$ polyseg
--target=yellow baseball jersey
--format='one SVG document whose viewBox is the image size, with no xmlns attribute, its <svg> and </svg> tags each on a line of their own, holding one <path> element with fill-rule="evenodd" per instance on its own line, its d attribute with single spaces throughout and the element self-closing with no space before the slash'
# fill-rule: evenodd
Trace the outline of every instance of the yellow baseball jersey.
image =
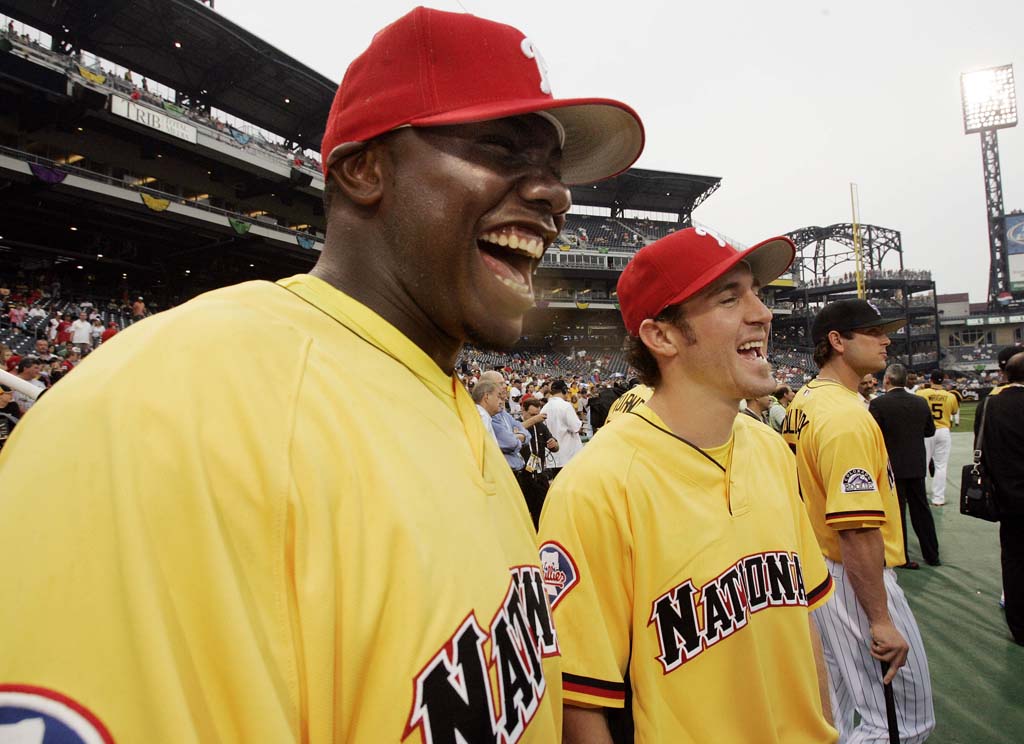
<svg viewBox="0 0 1024 744">
<path fill-rule="evenodd" d="M 559 742 L 562 707 L 558 650 L 529 514 L 515 480 L 464 389 L 406 337 L 371 310 L 312 276 L 297 276 L 277 283 L 251 282 L 207 294 L 118 334 L 32 408 L 0 455 L 0 587 L 0 713 L 6 723 L 59 698 L 86 712 L 101 741 L 187 744 L 193 742 Z"/>
<path fill-rule="evenodd" d="M 836 735 L 822 715 L 808 626 L 810 610 L 828 599 L 833 587 L 798 495 L 791 455 L 774 430 L 738 415 L 728 444 L 705 452 L 676 437 L 644 403 L 598 434 L 554 481 L 542 514 L 540 556 L 562 648 L 564 698 L 568 704 L 622 708 L 628 676 L 634 702 L 632 707 L 637 743 L 775 742 L 789 744 L 835 741 Z"/>
<path fill-rule="evenodd" d="M 606 421 L 606 425 L 619 416 L 632 410 L 642 403 L 646 403 L 652 396 L 654 391 L 652 387 L 640 384 L 635 386 L 618 398 L 611 406 Z"/>
<path fill-rule="evenodd" d="M 936 428 L 950 428 L 953 414 L 958 413 L 960 406 L 957 397 L 952 393 L 944 389 L 931 387 L 919 389 L 915 394 L 924 398 L 928 404 L 933 417 Z"/>
<path fill-rule="evenodd" d="M 842 562 L 837 530 L 860 528 L 880 528 L 884 540 L 886 565 L 892 567 L 906 563 L 903 542 L 900 510 L 889 460 L 881 431 L 857 393 L 836 382 L 816 378 L 798 392 L 788 408 L 782 431 L 783 437 L 796 454 L 796 466 L 801 494 L 823 554 L 834 561 Z"/>
</svg>

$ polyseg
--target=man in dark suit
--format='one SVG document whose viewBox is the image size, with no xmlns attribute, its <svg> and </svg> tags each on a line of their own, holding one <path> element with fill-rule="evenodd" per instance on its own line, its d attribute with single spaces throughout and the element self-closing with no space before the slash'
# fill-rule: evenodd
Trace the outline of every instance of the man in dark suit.
<svg viewBox="0 0 1024 744">
<path fill-rule="evenodd" d="M 985 431 L 981 443 L 983 467 L 993 479 L 1001 512 L 1000 527 L 1001 563 L 1005 601 L 1006 621 L 1014 639 L 1019 645 L 1024 645 L 1024 427 L 1020 426 L 1024 418 L 1024 349 L 1020 349 L 1015 355 L 1007 356 L 1004 365 L 1006 384 L 986 398 L 976 415 L 975 422 L 975 447 L 983 416 Z"/>
<path fill-rule="evenodd" d="M 884 381 L 885 394 L 870 401 L 869 409 L 881 429 L 890 460 L 901 510 L 905 553 L 907 545 L 906 511 L 909 505 L 911 523 L 918 538 L 924 559 L 929 565 L 940 566 L 938 542 L 932 515 L 927 500 L 925 487 L 926 461 L 925 438 L 935 434 L 934 422 L 926 400 L 906 391 L 907 371 L 903 365 L 893 364 L 886 369 Z M 920 565 L 909 559 L 903 568 L 917 569 Z"/>
</svg>

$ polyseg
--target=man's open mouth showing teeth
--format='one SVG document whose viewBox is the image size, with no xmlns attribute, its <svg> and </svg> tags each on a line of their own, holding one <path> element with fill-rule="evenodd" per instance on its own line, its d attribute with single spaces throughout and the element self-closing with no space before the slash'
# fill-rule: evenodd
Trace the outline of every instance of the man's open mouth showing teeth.
<svg viewBox="0 0 1024 744">
<path fill-rule="evenodd" d="M 500 282 L 525 298 L 533 298 L 531 275 L 536 262 L 540 260 L 545 250 L 545 242 L 541 236 L 521 228 L 502 228 L 502 229 L 485 233 L 476 240 L 484 262 Z"/>
<path fill-rule="evenodd" d="M 739 346 L 737 350 L 739 354 L 740 354 L 751 359 L 759 359 L 764 357 L 764 352 L 763 341 L 750 341 Z"/>
</svg>

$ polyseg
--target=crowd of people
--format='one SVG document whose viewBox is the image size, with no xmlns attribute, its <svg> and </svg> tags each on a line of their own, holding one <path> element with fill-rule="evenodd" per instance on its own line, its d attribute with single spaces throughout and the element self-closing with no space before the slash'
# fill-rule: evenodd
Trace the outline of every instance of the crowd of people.
<svg viewBox="0 0 1024 744">
<path fill-rule="evenodd" d="M 897 280 L 930 281 L 932 277 L 930 270 L 890 269 L 870 269 L 863 272 L 863 278 L 868 281 L 875 280 Z M 831 274 L 804 282 L 803 285 L 814 287 L 849 284 L 856 282 L 856 275 L 853 271 L 838 275 Z"/>
<path fill-rule="evenodd" d="M 27 413 L 0 455 L 1 683 L 16 680 L 19 708 L 5 697 L 4 724 L 37 734 L 52 721 L 72 720 L 82 741 L 458 742 L 604 744 L 621 741 L 786 744 L 926 740 L 937 723 L 924 640 L 894 570 L 907 565 L 899 493 L 871 385 L 886 366 L 890 336 L 902 325 L 861 299 L 825 304 L 809 329 L 817 375 L 798 388 L 780 385 L 767 358 L 772 313 L 758 292 L 788 269 L 797 251 L 785 236 L 740 249 L 703 227 L 682 229 L 641 248 L 619 277 L 617 292 L 637 387 L 625 390 L 571 376 L 475 368 L 462 347 L 511 349 L 521 336 L 540 254 L 555 241 L 571 204 L 570 185 L 607 179 L 636 162 L 645 136 L 638 114 L 617 100 L 554 98 L 540 53 L 519 30 L 474 16 L 417 8 L 380 31 L 348 71 L 324 129 L 327 240 L 311 273 L 217 289 L 126 330 L 91 354 Z M 987 456 L 1013 459 L 1009 469 L 987 463 L 1006 498 L 1005 543 L 1019 540 L 1022 353 L 1006 358 L 1007 384 L 988 399 Z M 1022 597 L 1007 578 L 1005 609 L 1016 640 Z M 913 441 L 915 479 L 927 454 L 924 420 Z M 928 412 L 950 415 L 940 376 Z M 888 388 L 906 388 L 902 370 L 887 368 Z M 1016 544 L 1004 548 L 1004 571 L 1019 565 Z M 425 122 L 421 88 L 435 93 Z"/>
<path fill-rule="evenodd" d="M 86 55 L 80 50 L 74 54 L 65 54 L 43 46 L 39 40 L 39 33 L 24 26 L 20 33 L 11 19 L 5 27 L 0 26 L 0 36 L 31 49 L 66 70 L 68 75 L 120 93 L 135 101 L 145 103 L 171 115 L 183 117 L 194 123 L 222 134 L 221 141 L 245 148 L 257 148 L 277 158 L 284 159 L 296 167 L 305 167 L 315 171 L 321 169 L 319 160 L 312 151 L 295 150 L 278 137 L 246 123 L 213 114 L 209 109 L 183 105 L 173 92 L 153 84 L 145 77 L 126 69 L 118 75 L 115 65 Z M 175 100 L 164 98 L 165 93 Z"/>
</svg>

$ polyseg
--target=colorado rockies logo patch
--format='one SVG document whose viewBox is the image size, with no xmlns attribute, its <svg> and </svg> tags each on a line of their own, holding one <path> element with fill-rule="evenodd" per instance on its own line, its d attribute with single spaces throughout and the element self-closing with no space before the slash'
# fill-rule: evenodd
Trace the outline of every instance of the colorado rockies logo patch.
<svg viewBox="0 0 1024 744">
<path fill-rule="evenodd" d="M 842 479 L 841 486 L 842 493 L 867 492 L 875 491 L 877 490 L 874 480 L 868 472 L 860 468 L 852 468 L 845 473 Z"/>
<path fill-rule="evenodd" d="M 100 720 L 86 708 L 74 700 L 54 691 L 39 687 L 23 685 L 0 685 L 0 742 L 38 744 L 113 744 L 113 738 Z"/>
<path fill-rule="evenodd" d="M 545 588 L 552 608 L 579 582 L 579 571 L 573 559 L 566 549 L 555 541 L 544 542 L 540 549 L 540 556 Z"/>
</svg>

